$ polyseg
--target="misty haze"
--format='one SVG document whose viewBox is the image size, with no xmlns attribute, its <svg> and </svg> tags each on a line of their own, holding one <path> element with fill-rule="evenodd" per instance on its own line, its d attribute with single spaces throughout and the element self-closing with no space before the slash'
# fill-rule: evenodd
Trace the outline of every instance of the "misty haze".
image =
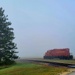
<svg viewBox="0 0 75 75">
<path fill-rule="evenodd" d="M 5 14 L 8 14 L 8 17 L 11 22 L 12 22 L 12 26 L 14 29 L 15 37 L 16 37 L 14 41 L 16 42 L 18 47 L 17 51 L 19 51 L 18 55 L 21 57 L 43 57 L 46 51 L 51 49 L 58 48 L 70 48 L 71 53 L 74 55 L 75 55 L 75 40 L 74 42 L 75 36 L 74 34 L 75 30 L 75 9 L 74 11 L 75 7 L 75 2 L 74 0 L 70 1 L 65 0 L 59 1 L 61 0 L 46 0 L 48 1 L 44 0 L 24 0 L 20 1 L 22 0 L 14 1 L 16 0 L 10 1 L 11 0 L 6 1 L 4 0 L 0 2 L 1 6 L 5 9 Z"/>
<path fill-rule="evenodd" d="M 0 75 L 39 75 L 71 75 L 75 74 L 75 1 L 73 0 L 0 0 L 0 39 Z"/>
</svg>

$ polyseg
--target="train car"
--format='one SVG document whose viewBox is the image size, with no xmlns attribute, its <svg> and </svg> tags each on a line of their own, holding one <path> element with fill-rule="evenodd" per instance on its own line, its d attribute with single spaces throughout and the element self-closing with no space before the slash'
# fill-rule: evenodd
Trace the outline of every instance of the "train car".
<svg viewBox="0 0 75 75">
<path fill-rule="evenodd" d="M 56 49 L 48 50 L 45 54 L 44 59 L 52 59 L 56 58 L 63 59 L 73 59 L 73 55 L 70 54 L 70 52 L 69 48 L 65 48 L 63 49 Z"/>
</svg>

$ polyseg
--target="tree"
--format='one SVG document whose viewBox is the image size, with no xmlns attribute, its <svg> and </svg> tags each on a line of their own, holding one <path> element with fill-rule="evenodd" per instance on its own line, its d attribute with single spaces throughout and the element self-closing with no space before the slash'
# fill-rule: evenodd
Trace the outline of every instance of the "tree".
<svg viewBox="0 0 75 75">
<path fill-rule="evenodd" d="M 16 45 L 13 40 L 14 40 L 15 36 L 14 38 L 14 34 L 13 31 L 14 29 L 10 27 L 11 23 L 12 22 L 9 22 L 7 17 L 9 16 L 7 15 L 5 15 L 4 12 L 3 8 L 1 6 L 0 11 L 0 63 L 3 64 L 9 64 L 14 62 L 14 58 L 15 59 L 19 57 L 15 54 L 18 53 L 14 50 L 17 49 Z"/>
</svg>

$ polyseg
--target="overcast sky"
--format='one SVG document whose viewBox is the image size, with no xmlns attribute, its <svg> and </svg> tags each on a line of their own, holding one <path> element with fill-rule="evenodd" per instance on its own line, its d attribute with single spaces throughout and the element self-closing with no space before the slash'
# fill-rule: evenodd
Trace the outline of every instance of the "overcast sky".
<svg viewBox="0 0 75 75">
<path fill-rule="evenodd" d="M 15 38 L 15 43 L 17 43 L 17 47 L 18 47 L 17 51 L 19 51 L 18 55 L 21 57 L 43 57 L 44 54 L 47 50 L 57 48 L 70 48 L 70 51 L 74 56 L 75 52 L 75 0 L 0 0 L 0 7 L 3 7 L 4 11 L 5 9 L 5 14 L 8 15 L 8 20 L 12 22 L 12 27 L 14 28 Z"/>
</svg>

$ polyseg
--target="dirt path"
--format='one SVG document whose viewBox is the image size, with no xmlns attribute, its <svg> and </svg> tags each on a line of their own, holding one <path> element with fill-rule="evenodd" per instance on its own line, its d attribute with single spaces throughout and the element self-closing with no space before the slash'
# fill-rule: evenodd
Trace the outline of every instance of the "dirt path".
<svg viewBox="0 0 75 75">
<path fill-rule="evenodd" d="M 59 75 L 67 75 L 72 72 L 75 72 L 75 67 L 74 69 L 72 68 L 67 70 L 69 71 L 67 72 L 62 73 Z"/>
</svg>

